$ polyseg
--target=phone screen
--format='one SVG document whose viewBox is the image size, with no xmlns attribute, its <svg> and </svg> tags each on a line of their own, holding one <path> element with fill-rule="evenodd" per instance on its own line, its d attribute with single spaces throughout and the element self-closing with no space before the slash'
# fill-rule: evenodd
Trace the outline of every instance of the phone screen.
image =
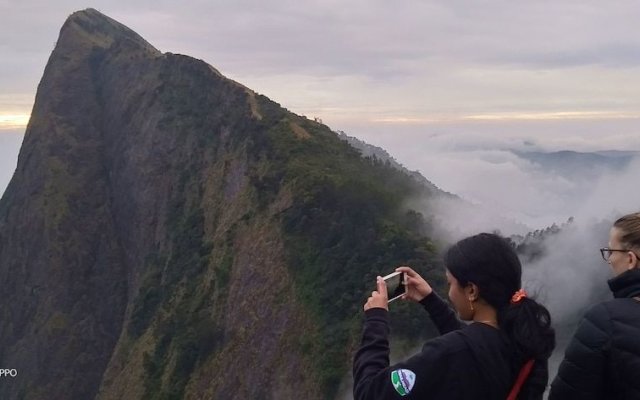
<svg viewBox="0 0 640 400">
<path fill-rule="evenodd" d="M 395 272 L 388 275 L 383 278 L 386 284 L 388 297 L 388 301 L 390 302 L 399 298 L 405 293 L 406 289 L 404 284 L 405 278 L 405 273 L 401 272 Z"/>
</svg>

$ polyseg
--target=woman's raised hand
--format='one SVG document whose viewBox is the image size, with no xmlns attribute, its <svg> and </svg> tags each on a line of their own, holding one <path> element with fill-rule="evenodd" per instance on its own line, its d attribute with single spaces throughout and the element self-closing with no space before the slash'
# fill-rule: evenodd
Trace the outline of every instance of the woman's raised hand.
<svg viewBox="0 0 640 400">
<path fill-rule="evenodd" d="M 383 277 L 377 276 L 377 291 L 373 291 L 367 301 L 364 305 L 364 312 L 372 308 L 382 308 L 388 311 L 388 297 L 386 284 L 382 278 Z"/>
<path fill-rule="evenodd" d="M 405 273 L 405 277 L 406 293 L 402 297 L 403 300 L 409 300 L 417 302 L 420 301 L 432 293 L 432 288 L 427 281 L 411 268 L 406 266 L 402 266 L 395 269 L 398 271 Z"/>
</svg>

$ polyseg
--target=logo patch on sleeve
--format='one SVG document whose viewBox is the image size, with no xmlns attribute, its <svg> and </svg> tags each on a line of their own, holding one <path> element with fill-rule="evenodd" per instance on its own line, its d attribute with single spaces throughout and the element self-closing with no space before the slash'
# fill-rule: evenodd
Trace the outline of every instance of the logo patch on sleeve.
<svg viewBox="0 0 640 400">
<path fill-rule="evenodd" d="M 414 372 L 410 370 L 404 369 L 400 369 L 392 371 L 391 376 L 391 381 L 396 391 L 402 396 L 409 394 L 414 386 L 416 377 Z"/>
</svg>

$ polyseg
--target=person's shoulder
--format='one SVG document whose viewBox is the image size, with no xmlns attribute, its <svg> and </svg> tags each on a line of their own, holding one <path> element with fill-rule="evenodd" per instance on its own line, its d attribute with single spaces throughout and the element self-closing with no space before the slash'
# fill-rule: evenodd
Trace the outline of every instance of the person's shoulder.
<svg viewBox="0 0 640 400">
<path fill-rule="evenodd" d="M 611 303 L 615 301 L 616 299 L 610 300 L 597 303 L 590 307 L 587 311 L 584 316 L 585 319 L 594 320 L 608 320 L 610 317 L 610 311 L 612 307 Z"/>
<path fill-rule="evenodd" d="M 607 319 L 615 322 L 619 322 L 621 321 L 628 325 L 640 326 L 640 302 L 632 298 L 619 298 L 615 299 L 609 300 L 600 304 L 606 313 Z"/>
<path fill-rule="evenodd" d="M 486 327 L 476 323 L 477 324 L 472 324 L 466 325 L 461 329 L 450 332 L 430 340 L 425 343 L 423 350 L 431 351 L 435 348 L 442 352 L 450 355 L 456 353 L 469 351 L 469 346 L 476 342 L 486 340 L 486 332 L 483 330 L 493 330 L 494 328 Z"/>
<path fill-rule="evenodd" d="M 593 308 L 600 306 L 604 307 L 609 313 L 619 310 L 632 309 L 635 311 L 640 306 L 640 302 L 632 298 L 614 298 L 600 303 L 595 305 Z"/>
<path fill-rule="evenodd" d="M 467 327 L 453 331 L 429 340 L 423 345 L 423 351 L 432 351 L 437 350 L 444 354 L 450 354 L 462 351 L 466 351 L 468 349 L 467 344 L 466 333 L 465 331 Z"/>
<path fill-rule="evenodd" d="M 611 312 L 612 308 L 611 300 L 595 304 L 585 313 L 578 329 L 579 332 L 592 334 L 597 332 L 608 334 L 610 331 L 612 316 Z"/>
<path fill-rule="evenodd" d="M 473 348 L 480 347 L 487 349 L 492 349 L 492 351 L 500 352 L 504 351 L 505 346 L 508 346 L 508 338 L 503 331 L 485 323 L 476 322 L 467 326 L 462 332 L 469 346 Z"/>
<path fill-rule="evenodd" d="M 629 298 L 615 298 L 598 303 L 592 306 L 585 314 L 585 319 L 595 322 L 600 322 L 609 321 L 616 318 L 617 315 L 624 314 L 631 312 L 635 314 L 640 306 L 636 300 Z"/>
</svg>

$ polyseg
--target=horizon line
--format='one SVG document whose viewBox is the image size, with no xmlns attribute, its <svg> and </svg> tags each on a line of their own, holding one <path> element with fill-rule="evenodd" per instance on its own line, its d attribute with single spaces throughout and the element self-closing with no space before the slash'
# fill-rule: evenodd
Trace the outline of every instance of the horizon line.
<svg viewBox="0 0 640 400">
<path fill-rule="evenodd" d="M 482 122 L 486 121 L 497 122 L 530 121 L 586 120 L 599 120 L 640 119 L 640 114 L 628 112 L 598 111 L 559 111 L 555 112 L 518 112 L 484 113 L 463 115 L 417 116 L 393 116 L 369 119 L 368 121 L 373 123 L 398 124 L 452 123 L 459 122 Z M 26 129 L 31 116 L 31 114 L 22 114 L 16 113 L 6 114 L 0 113 L 0 130 L 22 129 Z M 320 118 L 328 120 L 333 118 L 325 116 Z"/>
</svg>

